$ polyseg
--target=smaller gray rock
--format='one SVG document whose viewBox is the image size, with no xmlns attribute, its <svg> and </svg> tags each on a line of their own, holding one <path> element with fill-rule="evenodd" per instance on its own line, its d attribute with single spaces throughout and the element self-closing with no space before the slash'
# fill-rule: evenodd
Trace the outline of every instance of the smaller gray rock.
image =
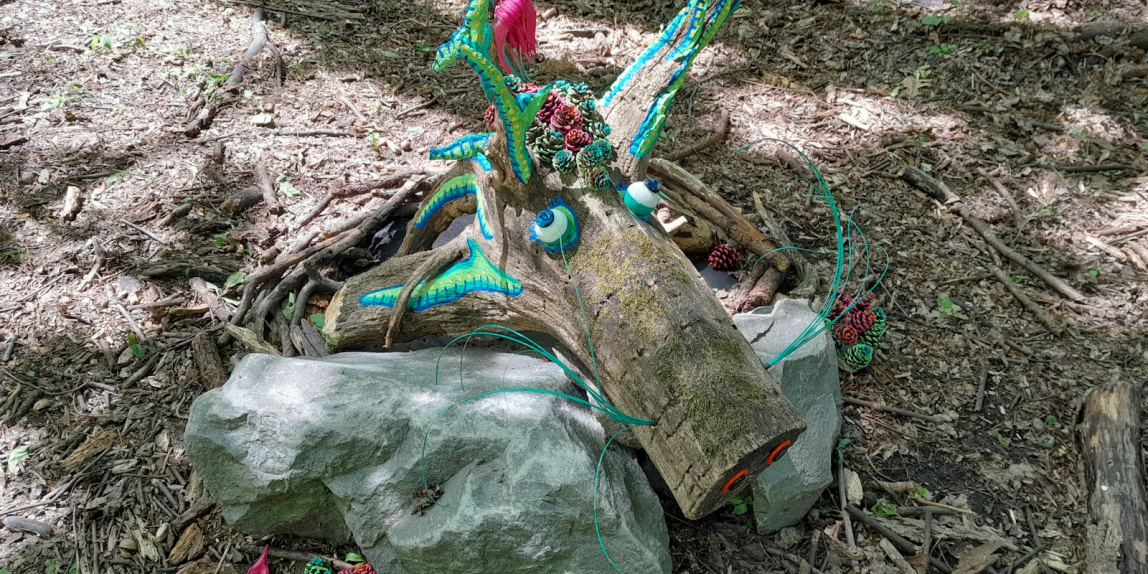
<svg viewBox="0 0 1148 574">
<path fill-rule="evenodd" d="M 823 332 L 771 367 L 769 371 L 779 383 L 784 395 L 793 403 L 806 420 L 807 430 L 792 446 L 785 455 L 760 474 L 753 490 L 755 517 L 759 531 L 766 533 L 773 532 L 796 523 L 811 509 L 823 491 L 832 481 L 831 461 L 840 430 L 841 419 L 840 410 L 841 398 L 835 348 L 828 332 Z M 774 306 L 759 308 L 750 313 L 734 315 L 734 322 L 766 364 L 791 344 L 813 323 L 820 320 L 805 300 L 785 299 Z"/>
</svg>

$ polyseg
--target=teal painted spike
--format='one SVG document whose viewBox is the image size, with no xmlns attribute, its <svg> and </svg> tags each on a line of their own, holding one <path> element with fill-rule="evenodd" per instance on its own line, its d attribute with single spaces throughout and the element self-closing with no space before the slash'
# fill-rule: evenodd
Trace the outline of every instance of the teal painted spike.
<svg viewBox="0 0 1148 574">
<path fill-rule="evenodd" d="M 666 120 L 666 114 L 677 92 L 684 83 L 687 72 L 702 49 L 716 36 L 717 32 L 732 13 L 740 5 L 740 0 L 717 0 L 717 5 L 699 26 L 700 33 L 692 29 L 674 51 L 683 61 L 672 76 L 666 87 L 654 100 L 630 145 L 629 150 L 632 155 L 639 158 L 645 157 L 652 149 L 658 138 Z M 691 0 L 691 7 L 701 2 L 708 8 L 711 0 Z"/>
<path fill-rule="evenodd" d="M 493 134 L 488 132 L 481 134 L 471 134 L 465 135 L 444 146 L 431 148 L 429 152 L 429 158 L 437 160 L 459 160 L 473 158 L 482 153 Z"/>
<path fill-rule="evenodd" d="M 464 260 L 455 264 L 440 276 L 428 282 L 421 283 L 412 294 L 408 305 L 415 311 L 422 311 L 431 307 L 459 300 L 468 293 L 482 291 L 505 294 L 512 297 L 520 295 L 523 289 L 521 282 L 495 266 L 487 259 L 480 246 L 472 240 L 468 239 L 469 256 Z M 395 285 L 367 293 L 360 297 L 360 305 L 393 307 L 404 286 Z"/>
<path fill-rule="evenodd" d="M 463 174 L 447 181 L 420 207 L 413 220 L 415 229 L 422 229 L 446 204 L 470 195 L 476 195 L 476 218 L 478 222 L 480 232 L 485 239 L 493 239 L 493 234 L 483 196 L 475 174 Z"/>
<path fill-rule="evenodd" d="M 651 62 L 658 52 L 662 50 L 677 33 L 689 9 L 682 9 L 668 25 L 656 41 L 648 47 L 643 52 L 614 82 L 603 97 L 598 107 L 607 107 L 617 95 L 641 69 Z"/>
<path fill-rule="evenodd" d="M 476 193 L 478 189 L 477 178 L 472 174 L 464 174 L 448 180 L 434 192 L 428 200 L 420 207 L 413 220 L 415 229 L 420 229 L 425 226 L 442 207 L 451 202 Z"/>
<path fill-rule="evenodd" d="M 527 148 L 526 133 L 546 98 L 551 86 L 544 87 L 540 92 L 523 97 L 522 103 L 504 83 L 504 76 L 489 58 L 484 43 L 488 43 L 489 38 L 475 35 L 480 23 L 485 24 L 480 15 L 483 5 L 489 21 L 490 0 L 473 0 L 468 6 L 467 20 L 462 27 L 453 34 L 449 42 L 440 47 L 434 66 L 435 71 L 443 69 L 446 65 L 460 58 L 478 75 L 484 92 L 494 104 L 498 116 L 504 125 L 507 136 L 507 151 L 512 170 L 518 180 L 524 183 L 528 182 L 534 171 L 533 160 Z"/>
<path fill-rule="evenodd" d="M 685 10 L 689 13 L 689 19 L 685 34 L 676 49 L 667 54 L 666 59 L 668 60 L 686 57 L 691 46 L 694 45 L 706 24 L 706 13 L 709 8 L 710 0 L 690 0 Z"/>
</svg>

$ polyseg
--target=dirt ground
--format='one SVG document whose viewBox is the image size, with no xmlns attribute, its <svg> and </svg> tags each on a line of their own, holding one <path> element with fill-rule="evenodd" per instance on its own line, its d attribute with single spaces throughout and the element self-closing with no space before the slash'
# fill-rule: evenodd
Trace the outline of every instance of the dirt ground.
<svg viewBox="0 0 1148 574">
<path fill-rule="evenodd" d="M 844 394 L 926 415 L 916 419 L 869 407 L 845 406 L 841 455 L 864 489 L 863 508 L 901 509 L 885 522 L 918 545 L 925 530 L 915 494 L 964 510 L 932 519 L 933 556 L 950 567 L 977 562 L 968 549 L 999 537 L 995 572 L 1082 572 L 1086 493 L 1073 436 L 1077 405 L 1089 387 L 1110 381 L 1143 382 L 1146 377 L 1148 222 L 1148 8 L 1132 0 L 746 2 L 690 73 L 655 154 L 672 152 L 710 135 L 724 110 L 732 120 L 727 140 L 681 161 L 756 221 L 755 192 L 801 248 L 832 248 L 832 218 L 761 138 L 778 137 L 803 148 L 825 173 L 839 204 L 890 258 L 876 295 L 889 316 L 889 334 L 870 368 L 841 378 Z M 315 222 L 298 224 L 327 195 L 403 171 L 443 169 L 426 158 L 427 148 L 482 129 L 484 102 L 469 71 L 458 65 L 438 75 L 429 70 L 435 47 L 458 25 L 463 2 L 279 3 L 269 18 L 270 37 L 282 51 L 284 84 L 277 87 L 275 60 L 264 51 L 230 104 L 195 138 L 185 136 L 189 106 L 202 94 L 216 92 L 251 39 L 251 5 L 225 2 L 0 0 L 0 451 L 0 513 L 48 525 L 45 537 L 11 527 L 0 530 L 0 568 L 30 572 L 245 572 L 259 543 L 225 527 L 216 509 L 196 517 L 203 491 L 180 442 L 189 405 L 209 384 L 192 359 L 191 338 L 219 326 L 236 296 L 235 271 L 250 273 L 294 243 L 332 229 L 368 205 L 370 194 L 337 197 Z M 903 572 L 880 546 L 881 534 L 852 520 L 853 552 L 834 484 L 804 521 L 777 534 L 754 534 L 733 507 L 698 522 L 686 521 L 666 503 L 675 572 L 726 574 L 804 571 Z M 605 88 L 674 14 L 678 2 L 541 0 L 539 82 L 562 76 Z M 901 180 L 904 166 L 918 166 L 945 182 L 1007 244 L 1086 295 L 1074 303 L 989 247 L 965 220 Z M 256 183 L 255 165 L 267 166 L 286 211 L 275 215 L 262 204 L 234 213 L 221 203 Z M 189 524 L 199 527 L 204 545 L 189 566 L 169 554 Z M 374 264 L 376 253 L 359 249 L 330 271 L 340 278 Z M 315 541 L 276 539 L 274 545 L 330 555 L 354 551 Z M 1051 327 L 1009 293 L 995 268 L 1053 319 Z M 234 363 L 245 351 L 234 341 L 220 348 L 224 361 Z M 873 249 L 874 270 L 854 274 L 877 278 L 885 258 Z M 303 564 L 279 561 L 277 572 L 301 572 Z M 811 256 L 826 277 L 831 260 Z"/>
</svg>

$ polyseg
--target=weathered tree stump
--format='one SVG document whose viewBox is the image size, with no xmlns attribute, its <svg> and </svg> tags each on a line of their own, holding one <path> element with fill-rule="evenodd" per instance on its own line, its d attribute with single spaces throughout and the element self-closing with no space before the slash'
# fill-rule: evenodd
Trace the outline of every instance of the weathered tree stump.
<svg viewBox="0 0 1148 574">
<path fill-rule="evenodd" d="M 1086 526 L 1086 570 L 1093 574 L 1127 574 L 1148 572 L 1148 507 L 1146 507 L 1140 446 L 1139 417 L 1141 395 L 1139 385 L 1110 383 L 1093 387 L 1087 394 L 1080 413 L 1077 429 L 1086 487 L 1089 491 L 1088 505 L 1089 520 Z"/>
<path fill-rule="evenodd" d="M 804 423 L 697 272 L 656 221 L 620 189 L 644 179 L 649 154 L 665 120 L 665 113 L 693 60 L 736 6 L 736 0 L 693 0 L 602 98 L 584 97 L 584 87 L 560 82 L 544 87 L 525 86 L 512 77 L 504 77 L 482 50 L 489 37 L 490 0 L 471 0 L 463 27 L 439 50 L 436 68 L 461 58 L 477 72 L 499 115 L 494 133 L 471 136 L 432 151 L 432 156 L 460 160 L 424 201 L 396 258 L 347 281 L 329 305 L 324 332 L 332 349 L 418 338 L 425 335 L 464 334 L 489 324 L 550 334 L 581 362 L 584 372 L 596 373 L 607 398 L 628 415 L 657 421 L 656 426 L 635 426 L 634 432 L 671 488 L 686 517 L 698 518 L 720 507 L 733 492 L 782 454 L 804 429 Z M 572 138 L 535 121 L 553 91 L 578 107 L 587 132 L 597 131 L 597 139 L 575 155 L 546 150 L 547 137 L 571 151 Z M 456 216 L 476 211 L 476 220 L 458 237 L 435 250 L 429 247 Z M 569 223 L 565 236 L 547 239 L 554 225 Z M 609 157 L 590 157 L 586 149 L 610 151 Z"/>
</svg>

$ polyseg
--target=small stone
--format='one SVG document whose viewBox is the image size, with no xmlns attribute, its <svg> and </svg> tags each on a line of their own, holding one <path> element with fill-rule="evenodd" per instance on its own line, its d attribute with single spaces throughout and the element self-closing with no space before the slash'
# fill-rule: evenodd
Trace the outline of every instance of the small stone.
<svg viewBox="0 0 1148 574">
<path fill-rule="evenodd" d="M 251 121 L 252 124 L 258 127 L 274 127 L 275 123 L 273 115 L 268 113 L 260 113 L 252 116 Z"/>
</svg>

